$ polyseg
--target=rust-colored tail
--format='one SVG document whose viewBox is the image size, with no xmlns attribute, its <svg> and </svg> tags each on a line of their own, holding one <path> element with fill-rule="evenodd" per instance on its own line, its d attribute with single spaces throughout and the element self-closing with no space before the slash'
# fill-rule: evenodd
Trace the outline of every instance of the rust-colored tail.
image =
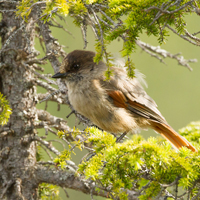
<svg viewBox="0 0 200 200">
<path fill-rule="evenodd" d="M 190 149 L 194 152 L 197 152 L 196 148 L 192 146 L 193 145 L 189 143 L 185 138 L 180 135 L 169 126 L 165 124 L 161 123 L 157 123 L 153 122 L 152 125 L 155 131 L 159 133 L 166 139 L 177 149 L 178 149 L 184 146 Z"/>
</svg>

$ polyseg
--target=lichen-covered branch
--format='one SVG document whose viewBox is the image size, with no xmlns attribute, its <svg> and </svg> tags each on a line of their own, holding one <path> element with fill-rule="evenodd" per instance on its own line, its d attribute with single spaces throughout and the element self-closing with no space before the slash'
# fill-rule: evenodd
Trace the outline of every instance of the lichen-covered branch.
<svg viewBox="0 0 200 200">
<path fill-rule="evenodd" d="M 38 164 L 35 168 L 35 170 L 36 180 L 40 183 L 45 182 L 53 184 L 72 189 L 83 192 L 84 193 L 89 194 L 93 193 L 91 194 L 104 197 L 109 197 L 110 195 L 110 191 L 107 187 L 107 189 L 104 189 L 99 186 L 95 184 L 95 182 L 89 180 L 85 180 L 78 176 L 75 176 L 74 172 L 69 171 L 71 170 L 66 171 L 55 169 L 50 169 L 46 167 L 39 165 Z M 138 200 L 138 193 L 133 192 L 135 191 L 130 191 L 128 190 L 127 192 L 130 196 L 129 200 Z M 95 190 L 95 188 L 98 188 L 98 190 Z"/>
<path fill-rule="evenodd" d="M 168 57 L 174 59 L 178 61 L 178 65 L 179 64 L 186 67 L 191 71 L 192 71 L 192 69 L 189 64 L 191 62 L 197 62 L 197 59 L 191 59 L 187 60 L 182 56 L 180 56 L 180 53 L 176 54 L 172 54 L 169 52 L 165 50 L 160 48 L 160 46 L 155 47 L 155 46 L 150 45 L 139 40 L 136 40 L 136 44 L 140 47 L 146 52 L 152 56 L 155 57 L 162 62 L 164 62 L 163 59 L 163 58 L 167 58 Z M 162 58 L 160 57 L 161 55 L 162 57 Z"/>
</svg>

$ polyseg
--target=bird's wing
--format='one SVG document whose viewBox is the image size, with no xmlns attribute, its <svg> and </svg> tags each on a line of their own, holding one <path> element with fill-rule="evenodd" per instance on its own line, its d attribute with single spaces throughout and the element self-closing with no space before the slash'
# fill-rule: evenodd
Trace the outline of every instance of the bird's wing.
<svg viewBox="0 0 200 200">
<path fill-rule="evenodd" d="M 107 91 L 108 96 L 116 107 L 125 108 L 129 110 L 135 116 L 142 117 L 146 119 L 150 122 L 150 126 L 159 133 L 172 144 L 175 148 L 179 149 L 183 146 L 185 146 L 193 151 L 197 151 L 189 142 L 175 131 L 168 125 L 166 121 L 157 108 L 156 104 L 151 97 L 149 97 L 140 84 L 136 78 L 132 79 L 129 79 L 124 71 L 119 68 L 116 69 L 118 70 L 114 70 L 114 75 L 109 82 L 105 81 L 102 78 L 101 83 L 102 87 Z"/>
<path fill-rule="evenodd" d="M 109 81 L 105 81 L 101 80 L 101 84 L 104 89 L 106 89 L 108 96 L 112 99 L 113 103 L 116 107 L 123 107 L 131 111 L 132 113 L 137 115 L 151 120 L 154 121 L 166 123 L 166 121 L 157 108 L 157 106 L 153 99 L 149 96 L 147 94 L 139 82 L 137 78 L 135 78 L 131 79 L 127 77 L 126 72 L 122 69 L 118 68 L 115 70 L 117 68 L 112 68 L 114 69 L 114 75 Z"/>
</svg>

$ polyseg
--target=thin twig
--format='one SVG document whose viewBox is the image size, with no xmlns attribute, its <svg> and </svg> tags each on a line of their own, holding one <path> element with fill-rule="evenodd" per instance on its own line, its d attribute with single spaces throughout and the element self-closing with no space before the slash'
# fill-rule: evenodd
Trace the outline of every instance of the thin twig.
<svg viewBox="0 0 200 200">
<path fill-rule="evenodd" d="M 185 28 L 185 32 L 187 36 L 196 41 L 200 42 L 200 38 L 195 37 L 192 33 L 191 35 Z"/>
<path fill-rule="evenodd" d="M 185 40 L 191 43 L 192 44 L 197 45 L 195 46 L 200 46 L 200 44 L 197 43 L 191 40 L 190 40 L 184 35 L 179 34 L 177 31 L 170 26 L 168 25 L 165 26 L 168 28 L 177 35 L 184 39 Z"/>
<path fill-rule="evenodd" d="M 37 162 L 37 164 L 44 165 L 55 165 L 53 166 L 57 165 L 52 161 L 41 161 Z"/>
<path fill-rule="evenodd" d="M 0 10 L 0 14 L 1 13 L 14 12 L 18 11 L 16 10 Z"/>
<path fill-rule="evenodd" d="M 164 10 L 161 8 L 154 6 L 152 6 L 144 10 L 146 12 L 147 12 L 151 10 L 155 9 L 163 13 L 168 14 L 173 14 L 185 8 L 189 5 L 193 3 L 195 1 L 193 0 L 190 1 L 179 7 L 179 8 L 172 11 Z"/>
<path fill-rule="evenodd" d="M 58 84 L 54 81 L 48 78 L 42 74 L 39 73 L 35 71 L 32 72 L 38 77 L 47 81 L 48 84 L 52 84 L 56 85 Z"/>
<path fill-rule="evenodd" d="M 60 153 L 55 147 L 51 145 L 52 144 L 46 141 L 41 139 L 39 136 L 35 135 L 34 139 L 33 137 L 34 140 L 39 142 L 43 145 L 49 150 L 58 156 L 60 155 Z"/>
<path fill-rule="evenodd" d="M 41 146 L 42 148 L 46 153 L 49 157 L 51 161 L 52 160 L 53 161 L 54 160 L 53 157 L 47 149 L 43 146 Z"/>
<path fill-rule="evenodd" d="M 140 194 L 141 194 L 143 190 L 147 189 L 150 185 L 152 181 L 150 181 L 138 191 L 136 191 Z"/>
<path fill-rule="evenodd" d="M 0 0 L 0 3 L 5 3 L 18 4 L 20 2 L 6 0 Z"/>
<path fill-rule="evenodd" d="M 54 91 L 46 96 L 46 97 L 41 100 L 40 103 L 43 103 L 41 102 L 46 101 L 50 99 L 55 95 L 59 94 L 61 91 L 60 90 L 56 90 Z"/>
<path fill-rule="evenodd" d="M 164 190 L 166 194 L 166 197 L 170 197 L 174 199 L 175 199 L 174 195 L 173 195 L 166 189 Z"/>
<path fill-rule="evenodd" d="M 116 27 L 119 25 L 115 23 L 106 13 L 99 8 L 98 9 L 102 15 L 104 15 L 107 19 L 109 21 Z"/>
<path fill-rule="evenodd" d="M 146 46 L 142 44 L 144 43 L 138 40 L 136 40 L 136 44 L 140 47 L 143 49 L 141 50 L 143 50 L 147 53 L 151 55 L 151 56 L 156 58 L 161 62 L 165 64 L 166 64 L 161 57 L 156 54 L 152 52 L 147 48 L 146 47 Z"/>
<path fill-rule="evenodd" d="M 200 34 L 200 31 L 197 32 L 192 34 L 194 36 L 198 34 Z"/>
<path fill-rule="evenodd" d="M 57 26 L 53 24 L 49 24 L 52 26 L 59 27 L 57 28 L 62 28 L 63 30 L 74 38 L 73 34 L 65 28 L 64 29 L 64 25 L 63 27 L 60 23 L 57 22 L 55 18 L 51 18 L 53 19 L 51 20 L 57 24 Z"/>
<path fill-rule="evenodd" d="M 36 79 L 35 78 L 35 83 L 39 86 L 40 86 L 48 90 L 49 91 L 56 92 L 58 91 L 47 83 L 43 81 Z"/>
<path fill-rule="evenodd" d="M 67 198 L 69 198 L 69 195 L 66 189 L 67 188 L 63 188 L 62 186 L 62 188 L 64 191 Z"/>
<path fill-rule="evenodd" d="M 90 25 L 94 33 L 96 38 L 100 41 L 101 40 L 95 25 L 89 13 L 87 13 L 87 15 L 90 20 Z"/>
<path fill-rule="evenodd" d="M 87 43 L 87 27 L 84 21 L 83 22 L 81 26 L 81 30 L 84 42 L 84 46 L 83 49 L 86 49 L 88 41 Z"/>
<path fill-rule="evenodd" d="M 172 183 L 168 184 L 160 184 L 161 186 L 165 188 L 170 187 L 177 184 L 180 178 L 179 175 Z"/>
<path fill-rule="evenodd" d="M 62 145 L 63 149 L 65 149 L 65 145 L 59 140 L 54 139 L 52 140 L 48 140 L 48 142 L 56 142 Z"/>
</svg>

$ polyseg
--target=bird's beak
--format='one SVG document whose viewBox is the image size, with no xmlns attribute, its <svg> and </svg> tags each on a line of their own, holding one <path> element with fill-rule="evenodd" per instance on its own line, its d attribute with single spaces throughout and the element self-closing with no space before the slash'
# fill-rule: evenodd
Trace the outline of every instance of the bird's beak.
<svg viewBox="0 0 200 200">
<path fill-rule="evenodd" d="M 51 77 L 54 78 L 63 78 L 67 76 L 67 73 L 61 73 L 59 72 L 55 74 Z"/>
</svg>

